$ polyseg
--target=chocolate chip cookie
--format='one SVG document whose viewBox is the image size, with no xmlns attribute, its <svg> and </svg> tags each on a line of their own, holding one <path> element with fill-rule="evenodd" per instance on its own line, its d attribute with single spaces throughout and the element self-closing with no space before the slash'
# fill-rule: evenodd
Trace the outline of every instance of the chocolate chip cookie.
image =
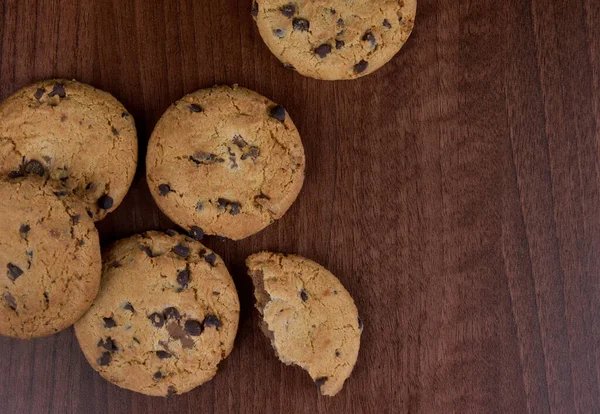
<svg viewBox="0 0 600 414">
<path fill-rule="evenodd" d="M 121 387 L 149 395 L 166 396 L 184 393 L 210 380 L 216 374 L 218 364 L 231 353 L 238 325 L 239 303 L 235 286 L 221 258 L 193 239 L 173 232 L 167 233 L 150 232 L 119 241 L 105 252 L 103 259 L 103 277 L 100 292 L 89 311 L 75 324 L 75 332 L 82 350 L 90 364 L 102 377 Z"/>
<path fill-rule="evenodd" d="M 0 278 L 0 334 L 25 339 L 53 334 L 73 324 L 89 307 L 98 291 L 101 274 L 101 262 L 99 240 L 93 221 L 87 216 L 84 205 L 62 192 L 60 184 L 56 185 L 38 177 L 0 181 L 0 216 L 2 220 L 0 224 Z"/>
<path fill-rule="evenodd" d="M 285 363 L 298 365 L 307 371 L 323 395 L 332 396 L 341 390 L 345 381 L 350 375 L 356 362 L 359 349 L 362 326 L 357 309 L 352 298 L 336 277 L 324 268 L 313 261 L 297 256 L 263 252 L 247 257 L 246 264 L 255 286 L 256 306 L 262 316 L 261 327 L 271 342 L 280 360 Z"/>
<path fill-rule="evenodd" d="M 48 80 L 25 87 L 6 99 L 0 106 L 0 176 L 16 177 L 29 174 L 48 177 L 61 183 L 65 191 L 82 199 L 87 207 L 87 213 L 97 221 L 116 208 L 122 201 L 133 179 L 137 164 L 137 134 L 133 118 L 119 102 L 108 93 L 78 82 L 63 80 Z"/>
<path fill-rule="evenodd" d="M 303 183 L 305 162 L 303 145 L 296 127 L 283 107 L 256 93 L 241 87 L 218 86 L 210 89 L 201 90 L 186 96 L 168 109 L 157 125 L 150 139 L 147 158 L 147 178 L 149 187 L 160 209 L 175 222 L 189 231 L 193 237 L 200 238 L 204 234 L 217 235 L 236 240 L 244 238 L 258 232 L 283 215 L 296 199 Z"/>
<path fill-rule="evenodd" d="M 300 74 L 318 79 L 331 80 L 353 79 L 369 74 L 382 67 L 400 50 L 407 40 L 413 28 L 416 10 L 416 0 L 334 0 L 328 1 L 306 0 L 254 0 L 251 11 L 263 40 L 273 53 L 289 68 L 297 70 Z"/>
</svg>

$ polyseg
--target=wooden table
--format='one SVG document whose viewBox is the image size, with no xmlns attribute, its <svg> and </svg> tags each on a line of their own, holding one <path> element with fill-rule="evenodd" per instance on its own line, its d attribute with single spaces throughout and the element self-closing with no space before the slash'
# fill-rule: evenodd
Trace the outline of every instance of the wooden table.
<svg viewBox="0 0 600 414">
<path fill-rule="evenodd" d="M 0 0 L 0 99 L 30 82 L 50 77 L 75 78 L 113 93 L 136 117 L 143 158 L 150 131 L 170 103 L 196 89 L 222 83 L 239 83 L 284 104 L 300 129 L 307 152 L 307 178 L 302 194 L 286 216 L 263 232 L 242 242 L 205 241 L 225 259 L 239 289 L 242 307 L 241 323 L 235 349 L 212 381 L 184 395 L 169 400 L 142 396 L 113 386 L 94 373 L 85 360 L 70 329 L 52 337 L 26 342 L 0 338 L 0 412 L 13 413 L 166 413 L 204 412 L 259 413 L 325 412 L 518 413 L 588 413 L 600 411 L 600 172 L 598 139 L 600 135 L 600 3 L 596 0 L 463 0 L 459 2 L 420 0 L 416 29 L 402 52 L 383 69 L 361 80 L 349 82 L 318 82 L 284 69 L 263 44 L 249 15 L 250 0 Z M 335 398 L 319 397 L 307 373 L 279 363 L 256 324 L 251 285 L 243 264 L 246 255 L 265 249 L 297 253 L 318 261 L 336 274 L 355 298 L 365 326 L 358 364 L 342 392 Z M 174 226 L 157 208 L 148 191 L 141 162 L 135 183 L 122 206 L 99 225 L 104 244 L 140 231 Z"/>
</svg>

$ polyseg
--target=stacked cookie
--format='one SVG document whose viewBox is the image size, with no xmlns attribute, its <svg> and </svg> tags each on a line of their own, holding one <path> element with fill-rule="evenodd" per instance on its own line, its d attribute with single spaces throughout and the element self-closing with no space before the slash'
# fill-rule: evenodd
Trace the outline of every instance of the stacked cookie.
<svg viewBox="0 0 600 414">
<path fill-rule="evenodd" d="M 73 81 L 53 80 L 29 86 L 9 97 L 0 107 L 0 176 L 0 189 L 5 196 L 0 204 L 3 230 L 0 236 L 0 265 L 6 272 L 1 281 L 0 334 L 20 338 L 31 338 L 51 334 L 75 324 L 75 333 L 89 364 L 107 380 L 124 388 L 149 395 L 168 396 L 184 393 L 215 377 L 219 363 L 231 353 L 239 322 L 240 304 L 235 286 L 222 258 L 199 242 L 206 234 L 238 240 L 255 234 L 283 216 L 297 198 L 304 182 L 305 156 L 299 133 L 285 108 L 241 86 L 218 86 L 189 94 L 171 106 L 156 125 L 149 142 L 146 163 L 147 182 L 158 207 L 188 234 L 148 232 L 119 241 L 101 253 L 94 223 L 119 206 L 131 184 L 137 166 L 137 137 L 133 119 L 118 101 L 107 93 Z M 249 275 L 253 280 L 261 327 L 282 362 L 305 368 L 323 396 L 339 393 L 356 363 L 363 326 L 353 299 L 336 277 L 313 261 L 297 256 L 262 251 L 245 259 Z M 417 0 L 379 0 L 375 8 L 371 0 L 296 1 L 254 0 L 251 13 L 266 44 L 285 65 L 306 76 L 329 80 L 358 78 L 379 69 L 399 51 L 412 31 Z"/>
<path fill-rule="evenodd" d="M 50 80 L 26 87 L 8 98 L 0 107 L 0 176 L 4 177 L 0 184 L 5 196 L 0 204 L 0 216 L 3 220 L 0 236 L 0 268 L 5 269 L 5 275 L 0 282 L 3 304 L 0 308 L 0 334 L 20 338 L 31 338 L 55 333 L 73 324 L 88 309 L 97 293 L 101 274 L 101 260 L 99 240 L 94 224 L 119 205 L 131 184 L 137 166 L 137 136 L 133 119 L 119 102 L 109 94 L 77 82 L 62 80 Z"/>
</svg>

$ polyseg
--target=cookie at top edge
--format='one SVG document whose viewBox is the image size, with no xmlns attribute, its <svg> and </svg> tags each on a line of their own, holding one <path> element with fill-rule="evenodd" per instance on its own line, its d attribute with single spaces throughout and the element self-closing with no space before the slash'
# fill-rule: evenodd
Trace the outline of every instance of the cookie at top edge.
<svg viewBox="0 0 600 414">
<path fill-rule="evenodd" d="M 0 176 L 16 177 L 26 175 L 44 176 L 60 182 L 66 191 L 83 200 L 87 207 L 88 214 L 97 222 L 119 206 L 131 185 L 137 166 L 138 143 L 134 120 L 121 103 L 108 93 L 76 81 L 56 79 L 39 82 L 25 87 L 6 99 L 0 106 Z"/>
<path fill-rule="evenodd" d="M 0 192 L 3 196 L 0 202 L 0 272 L 0 335 L 26 339 L 53 334 L 71 325 L 89 308 L 99 288 L 101 273 L 101 263 L 99 237 L 93 222 L 87 215 L 84 206 L 77 200 L 62 192 L 61 185 L 37 177 L 0 182 Z"/>
<path fill-rule="evenodd" d="M 283 216 L 297 198 L 304 180 L 305 156 L 299 133 L 285 109 L 253 91 L 235 86 L 218 86 L 193 92 L 172 105 L 161 118 L 151 136 L 146 162 L 148 186 L 160 209 L 176 223 L 197 237 L 203 234 L 216 235 L 238 240 L 256 233 Z"/>
<path fill-rule="evenodd" d="M 262 317 L 262 327 L 281 361 L 285 363 L 298 365 L 307 371 L 323 395 L 332 396 L 338 393 L 351 373 L 356 362 L 360 345 L 362 326 L 354 300 L 336 277 L 323 267 L 313 261 L 299 256 L 263 252 L 249 256 L 246 260 L 249 274 L 253 280 L 255 288 L 256 306 Z"/>
<path fill-rule="evenodd" d="M 350 2 L 341 0 L 324 1 L 254 0 L 252 4 L 251 13 L 255 20 L 261 36 L 271 51 L 287 68 L 294 69 L 304 76 L 325 80 L 344 80 L 353 79 L 367 75 L 379 69 L 398 53 L 408 39 L 413 29 L 416 11 L 416 0 L 358 0 Z"/>
<path fill-rule="evenodd" d="M 120 387 L 148 395 L 167 396 L 184 393 L 212 379 L 217 371 L 218 364 L 232 352 L 239 321 L 239 302 L 236 289 L 224 263 L 219 256 L 191 238 L 171 232 L 165 233 L 149 232 L 118 241 L 104 252 L 102 285 L 98 296 L 89 310 L 75 325 L 75 332 L 82 350 L 91 366 L 104 378 Z"/>
</svg>

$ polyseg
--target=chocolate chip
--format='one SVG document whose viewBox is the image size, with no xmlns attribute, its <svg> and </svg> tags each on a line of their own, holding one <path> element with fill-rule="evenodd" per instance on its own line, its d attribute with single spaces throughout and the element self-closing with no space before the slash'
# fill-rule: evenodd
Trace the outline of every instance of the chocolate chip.
<svg viewBox="0 0 600 414">
<path fill-rule="evenodd" d="M 112 356 L 110 352 L 108 351 L 104 351 L 101 356 L 97 361 L 97 364 L 101 366 L 105 366 L 109 365 L 112 359 Z"/>
<path fill-rule="evenodd" d="M 294 16 L 296 9 L 294 5 L 290 3 L 290 4 L 282 6 L 280 9 L 281 13 L 286 17 L 290 18 Z"/>
<path fill-rule="evenodd" d="M 135 310 L 133 306 L 130 302 L 126 302 L 123 306 L 123 309 L 131 312 L 135 312 Z"/>
<path fill-rule="evenodd" d="M 336 10 L 332 8 L 331 10 L 330 8 L 330 12 L 333 16 L 334 15 L 336 14 Z"/>
<path fill-rule="evenodd" d="M 248 145 L 248 143 L 244 140 L 242 136 L 238 135 L 234 135 L 232 139 L 232 143 L 242 149 Z"/>
<path fill-rule="evenodd" d="M 368 62 L 364 60 L 359 61 L 354 67 L 354 71 L 357 73 L 361 73 L 365 71 L 366 70 L 368 66 Z"/>
<path fill-rule="evenodd" d="M 17 266 L 11 263 L 8 263 L 7 268 L 8 268 L 8 272 L 7 274 L 8 278 L 14 281 L 18 278 L 23 274 L 23 271 Z"/>
<path fill-rule="evenodd" d="M 173 356 L 169 353 L 165 351 L 159 350 L 160 351 L 156 351 L 156 355 L 157 355 L 159 359 L 167 359 L 172 357 Z"/>
<path fill-rule="evenodd" d="M 78 246 L 80 247 L 85 245 L 85 241 L 83 239 L 79 239 L 77 243 L 77 247 Z"/>
<path fill-rule="evenodd" d="M 161 377 L 163 376 L 161 372 L 159 371 L 158 371 L 153 375 L 153 379 L 156 381 L 157 381 L 163 378 Z"/>
<path fill-rule="evenodd" d="M 48 95 L 49 97 L 53 97 L 57 95 L 61 98 L 65 98 L 66 96 L 66 92 L 63 84 L 59 83 L 56 83 L 53 88 L 53 89 Z"/>
<path fill-rule="evenodd" d="M 18 310 L 17 309 L 17 306 L 16 299 L 12 296 L 10 292 L 4 292 L 3 296 L 9 307 L 11 309 L 14 311 Z"/>
<path fill-rule="evenodd" d="M 160 328 L 164 325 L 164 318 L 162 314 L 158 313 L 154 313 L 148 316 L 148 317 L 151 322 L 155 327 Z"/>
<path fill-rule="evenodd" d="M 200 105 L 196 104 L 190 104 L 188 108 L 189 108 L 190 112 L 195 113 L 199 113 L 203 111 L 202 107 Z"/>
<path fill-rule="evenodd" d="M 345 42 L 340 40 L 336 40 L 336 49 L 338 49 L 338 50 L 344 47 L 345 46 Z"/>
<path fill-rule="evenodd" d="M 155 256 L 152 251 L 150 247 L 143 245 L 141 245 L 139 246 L 140 250 L 141 250 L 146 253 L 147 256 L 152 258 L 155 257 Z"/>
<path fill-rule="evenodd" d="M 320 58 L 324 58 L 331 53 L 332 48 L 331 47 L 329 44 L 322 44 L 314 50 L 314 53 L 318 55 Z"/>
<path fill-rule="evenodd" d="M 177 275 L 177 281 L 183 288 L 187 288 L 188 286 L 190 274 L 188 269 L 184 269 L 186 270 L 179 271 Z"/>
<path fill-rule="evenodd" d="M 315 380 L 315 383 L 320 393 L 322 385 L 326 384 L 325 383 L 328 379 L 328 377 L 320 377 Z"/>
<path fill-rule="evenodd" d="M 134 339 L 132 340 L 139 344 L 141 344 L 141 342 L 135 337 L 131 338 Z"/>
<path fill-rule="evenodd" d="M 371 31 L 367 31 L 363 36 L 361 39 L 364 41 L 366 41 L 370 42 L 372 47 L 373 47 L 377 44 L 376 39 L 372 32 Z"/>
<path fill-rule="evenodd" d="M 121 114 L 122 118 L 127 119 L 129 116 L 129 114 L 125 112 L 124 112 Z"/>
<path fill-rule="evenodd" d="M 89 218 L 93 218 L 93 214 L 90 210 L 86 209 L 87 214 Z"/>
<path fill-rule="evenodd" d="M 255 146 L 251 146 L 248 151 L 248 152 L 243 154 L 241 157 L 242 160 L 247 160 L 245 159 L 250 158 L 254 161 L 256 161 L 256 160 L 260 154 L 260 150 L 259 148 Z"/>
<path fill-rule="evenodd" d="M 104 195 L 98 199 L 98 207 L 103 210 L 108 210 L 112 208 L 114 204 L 114 200 L 109 196 L 108 195 Z"/>
<path fill-rule="evenodd" d="M 204 258 L 207 263 L 214 267 L 216 262 L 216 257 L 215 253 L 212 253 L 211 251 L 211 253 L 205 256 Z"/>
<path fill-rule="evenodd" d="M 251 9 L 251 16 L 253 17 L 257 17 L 259 9 L 258 3 L 255 0 L 252 4 Z"/>
<path fill-rule="evenodd" d="M 19 229 L 20 233 L 23 237 L 26 237 L 30 230 L 31 229 L 29 225 L 25 224 L 22 224 Z"/>
<path fill-rule="evenodd" d="M 341 355 L 341 352 L 338 350 L 335 351 L 335 356 L 338 357 L 342 356 Z"/>
<path fill-rule="evenodd" d="M 389 29 L 393 28 L 392 27 L 390 23 L 387 19 L 384 19 L 382 25 L 383 23 L 383 26 Z"/>
<path fill-rule="evenodd" d="M 55 196 L 59 197 L 63 197 L 67 195 L 68 195 L 68 191 L 64 190 L 59 190 L 61 191 L 57 191 L 53 193 Z"/>
<path fill-rule="evenodd" d="M 107 318 L 103 318 L 104 323 L 104 327 L 107 328 L 112 328 L 116 326 L 116 323 L 113 318 L 109 317 Z"/>
<path fill-rule="evenodd" d="M 284 64 L 284 68 L 289 70 L 296 71 L 296 69 L 293 65 L 289 64 Z"/>
<path fill-rule="evenodd" d="M 24 175 L 24 173 L 20 170 L 16 171 L 12 171 L 8 173 L 8 178 L 13 179 L 21 177 L 25 176 Z"/>
<path fill-rule="evenodd" d="M 273 32 L 274 36 L 281 39 L 281 38 L 285 37 L 286 32 L 285 29 L 284 29 L 276 28 L 278 29 L 274 29 Z"/>
<path fill-rule="evenodd" d="M 39 161 L 35 160 L 31 160 L 25 164 L 23 169 L 26 174 L 34 174 L 39 176 L 43 176 L 45 172 L 45 168 L 44 167 Z"/>
<path fill-rule="evenodd" d="M 255 196 L 255 200 L 263 199 L 266 200 L 270 200 L 271 198 L 263 193 L 261 192 L 259 195 Z"/>
<path fill-rule="evenodd" d="M 189 157 L 190 160 L 198 165 L 207 165 L 216 163 L 220 163 L 224 162 L 224 159 L 219 157 L 214 154 L 207 153 L 203 152 L 199 152 Z"/>
<path fill-rule="evenodd" d="M 189 233 L 192 238 L 196 240 L 201 240 L 204 236 L 204 232 L 200 227 L 196 226 L 192 226 L 190 229 Z"/>
<path fill-rule="evenodd" d="M 160 184 L 158 187 L 159 192 L 160 196 L 165 196 L 171 192 L 171 187 L 167 184 Z"/>
<path fill-rule="evenodd" d="M 363 323 L 360 317 L 358 319 L 358 327 L 361 332 L 363 329 Z"/>
<path fill-rule="evenodd" d="M 308 299 L 309 298 L 307 293 L 305 289 L 302 289 L 300 292 L 300 296 L 303 302 L 306 302 Z"/>
<path fill-rule="evenodd" d="M 180 314 L 177 308 L 173 307 L 168 307 L 163 311 L 164 317 L 166 320 L 173 319 L 180 319 Z"/>
<path fill-rule="evenodd" d="M 294 18 L 292 24 L 294 30 L 303 31 L 308 31 L 310 27 L 310 24 L 308 20 L 300 18 Z"/>
<path fill-rule="evenodd" d="M 205 328 L 210 327 L 214 327 L 218 330 L 222 325 L 222 323 L 218 317 L 214 315 L 211 314 L 206 316 L 203 322 L 203 324 Z"/>
<path fill-rule="evenodd" d="M 341 18 L 340 17 L 337 21 L 337 26 L 340 27 L 344 27 L 345 25 L 344 20 Z"/>
<path fill-rule="evenodd" d="M 178 244 L 172 249 L 174 253 L 182 257 L 187 258 L 189 255 L 190 251 L 188 247 L 181 244 Z"/>
<path fill-rule="evenodd" d="M 112 130 L 113 135 L 118 136 L 120 135 L 119 130 L 117 130 L 117 129 L 113 127 Z"/>
<path fill-rule="evenodd" d="M 172 385 L 168 387 L 167 396 L 167 398 L 169 398 L 177 394 L 177 391 L 174 386 L 172 386 Z"/>
<path fill-rule="evenodd" d="M 286 112 L 284 108 L 280 105 L 276 105 L 275 107 L 271 108 L 270 112 L 270 116 L 280 121 L 280 122 L 284 122 L 286 117 Z"/>
<path fill-rule="evenodd" d="M 195 320 L 187 320 L 185 323 L 184 328 L 187 333 L 192 336 L 198 336 L 202 333 L 203 327 L 202 329 L 202 325 L 199 321 Z"/>
<path fill-rule="evenodd" d="M 35 93 L 34 96 L 35 99 L 39 101 L 43 96 L 46 91 L 46 90 L 42 88 L 38 88 Z"/>
<path fill-rule="evenodd" d="M 101 339 L 98 343 L 97 346 L 103 348 L 108 351 L 114 352 L 118 351 L 118 347 L 114 341 L 111 337 L 109 337 L 105 340 Z"/>
<path fill-rule="evenodd" d="M 73 225 L 77 225 L 80 221 L 80 215 L 76 215 L 72 217 L 72 221 Z"/>
<path fill-rule="evenodd" d="M 239 214 L 241 210 L 241 206 L 240 203 L 235 202 L 231 202 L 229 205 L 230 209 L 229 212 L 231 215 L 235 215 Z"/>
</svg>

